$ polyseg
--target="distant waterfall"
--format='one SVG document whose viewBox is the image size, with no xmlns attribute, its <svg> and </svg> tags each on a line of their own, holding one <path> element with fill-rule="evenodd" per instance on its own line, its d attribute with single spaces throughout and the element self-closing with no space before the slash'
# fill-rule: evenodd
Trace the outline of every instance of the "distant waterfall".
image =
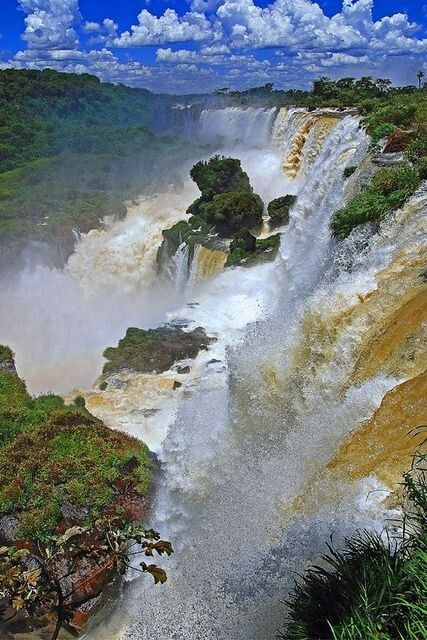
<svg viewBox="0 0 427 640">
<path fill-rule="evenodd" d="M 209 109 L 203 110 L 200 116 L 200 122 L 199 137 L 202 142 L 226 146 L 240 144 L 245 144 L 251 147 L 264 148 L 270 144 L 271 131 L 276 109 L 270 109 L 250 107 L 246 108 L 236 107 L 229 107 L 215 110 Z"/>
</svg>

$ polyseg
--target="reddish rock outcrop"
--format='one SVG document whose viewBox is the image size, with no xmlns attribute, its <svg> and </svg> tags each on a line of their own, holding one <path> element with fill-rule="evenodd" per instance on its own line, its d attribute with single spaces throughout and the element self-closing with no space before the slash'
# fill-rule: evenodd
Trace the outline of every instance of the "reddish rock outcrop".
<svg viewBox="0 0 427 640">
<path fill-rule="evenodd" d="M 384 148 L 383 153 L 396 153 L 404 151 L 408 147 L 411 142 L 411 138 L 409 134 L 405 132 L 396 132 L 388 136 L 386 144 Z"/>
</svg>

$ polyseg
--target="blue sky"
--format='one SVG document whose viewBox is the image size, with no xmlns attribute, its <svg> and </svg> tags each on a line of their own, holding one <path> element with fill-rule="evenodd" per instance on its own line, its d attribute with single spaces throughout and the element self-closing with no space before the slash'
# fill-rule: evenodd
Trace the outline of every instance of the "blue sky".
<svg viewBox="0 0 427 640">
<path fill-rule="evenodd" d="M 94 73 L 104 80 L 146 87 L 152 90 L 181 93 L 207 91 L 223 86 L 242 88 L 272 82 L 279 88 L 308 88 L 315 77 L 326 75 L 333 77 L 369 75 L 389 77 L 397 84 L 414 84 L 419 69 L 427 70 L 427 0 L 271 0 L 174 0 L 38 0 L 0 0 L 0 67 L 35 68 L 49 67 L 64 71 Z"/>
</svg>

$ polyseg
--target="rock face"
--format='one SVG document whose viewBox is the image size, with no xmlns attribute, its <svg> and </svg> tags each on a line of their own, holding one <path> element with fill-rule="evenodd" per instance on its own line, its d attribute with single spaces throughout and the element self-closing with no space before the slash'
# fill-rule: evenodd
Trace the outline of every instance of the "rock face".
<svg viewBox="0 0 427 640">
<path fill-rule="evenodd" d="M 396 132 L 388 136 L 386 144 L 383 150 L 383 153 L 398 153 L 404 151 L 408 147 L 411 142 L 411 138 L 409 134 L 405 132 Z"/>
<path fill-rule="evenodd" d="M 158 271 L 173 279 L 175 274 L 175 260 L 177 256 L 186 260 L 186 268 L 189 273 L 196 250 L 202 248 L 219 251 L 227 254 L 229 241 L 235 241 L 238 235 L 239 250 L 242 243 L 241 234 L 245 234 L 246 241 L 252 228 L 262 226 L 263 204 L 261 198 L 253 192 L 248 176 L 242 169 L 238 159 L 215 156 L 209 160 L 197 163 L 191 170 L 191 176 L 201 191 L 201 195 L 188 207 L 187 212 L 190 216 L 189 220 L 179 222 L 169 229 L 163 231 L 163 241 L 157 253 Z M 233 259 L 227 262 L 228 266 L 237 262 Z"/>
<path fill-rule="evenodd" d="M 104 353 L 104 357 L 109 361 L 104 365 L 103 374 L 115 373 L 121 370 L 130 370 L 142 373 L 160 373 L 168 370 L 178 361 L 189 358 L 195 358 L 201 349 L 207 349 L 213 338 L 209 338 L 201 327 L 197 328 L 192 331 L 187 332 L 179 327 L 168 325 L 155 329 L 144 330 L 136 328 L 129 328 L 124 338 L 120 340 L 118 346 L 107 348 Z"/>
</svg>

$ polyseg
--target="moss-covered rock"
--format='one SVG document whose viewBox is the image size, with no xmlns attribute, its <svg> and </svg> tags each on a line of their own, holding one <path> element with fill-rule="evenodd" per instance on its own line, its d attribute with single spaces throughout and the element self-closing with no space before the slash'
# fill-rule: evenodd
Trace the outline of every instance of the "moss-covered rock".
<svg viewBox="0 0 427 640">
<path fill-rule="evenodd" d="M 201 209 L 203 215 L 207 221 L 214 224 L 221 235 L 231 235 L 239 231 L 260 225 L 262 221 L 263 205 L 259 196 L 250 192 L 236 192 L 232 191 L 214 196 L 211 202 L 204 204 Z"/>
<path fill-rule="evenodd" d="M 290 209 L 296 200 L 296 196 L 292 195 L 287 195 L 280 197 L 273 200 L 268 204 L 268 214 L 270 218 L 270 223 L 274 226 L 288 224 L 289 220 L 289 213 Z"/>
<path fill-rule="evenodd" d="M 195 358 L 201 349 L 207 349 L 213 338 L 209 338 L 201 327 L 188 332 L 178 327 L 168 325 L 160 328 L 145 330 L 129 327 L 124 338 L 120 340 L 117 347 L 106 348 L 103 355 L 109 361 L 104 365 L 103 373 L 108 374 L 123 370 L 131 370 L 144 373 L 154 372 L 159 373 L 169 370 L 176 362 L 188 358 Z"/>
<path fill-rule="evenodd" d="M 243 231 L 236 235 L 230 246 L 229 254 L 225 266 L 227 267 L 234 266 L 241 263 L 247 264 L 251 264 L 255 261 L 264 260 L 271 260 L 275 258 L 280 244 L 280 234 L 276 234 L 264 239 L 256 239 L 247 231 Z"/>
<path fill-rule="evenodd" d="M 188 221 L 184 220 L 180 221 L 168 229 L 162 230 L 163 240 L 157 252 L 157 264 L 160 271 L 166 267 L 169 261 L 175 254 L 181 244 L 185 243 L 189 249 L 188 256 L 189 262 L 193 258 L 195 247 L 199 245 L 208 246 L 215 241 L 218 235 L 214 227 L 199 216 L 191 216 Z"/>
</svg>

